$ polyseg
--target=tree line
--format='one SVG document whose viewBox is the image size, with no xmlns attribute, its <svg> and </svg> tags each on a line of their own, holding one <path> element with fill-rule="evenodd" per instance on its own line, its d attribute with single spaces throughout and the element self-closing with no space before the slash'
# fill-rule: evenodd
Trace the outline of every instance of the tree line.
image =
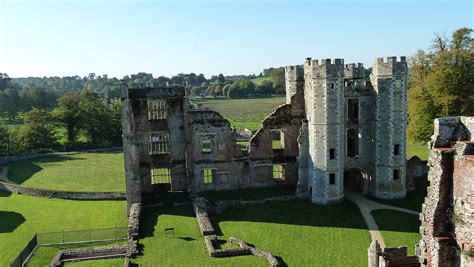
<svg viewBox="0 0 474 267">
<path fill-rule="evenodd" d="M 410 59 L 409 64 L 408 116 L 408 134 L 418 141 L 427 142 L 433 133 L 433 120 L 438 117 L 459 116 L 474 116 L 474 41 L 471 35 L 473 29 L 465 28 L 461 28 L 453 32 L 450 38 L 443 35 L 436 35 L 430 50 L 426 51 L 421 49 Z"/>
</svg>

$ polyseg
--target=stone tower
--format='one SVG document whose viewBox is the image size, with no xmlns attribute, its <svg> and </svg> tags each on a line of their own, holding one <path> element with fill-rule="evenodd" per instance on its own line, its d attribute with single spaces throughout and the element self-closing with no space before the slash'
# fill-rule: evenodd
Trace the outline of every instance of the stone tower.
<svg viewBox="0 0 474 267">
<path fill-rule="evenodd" d="M 308 149 L 309 153 L 308 162 L 308 182 L 310 195 L 312 202 L 320 204 L 326 204 L 330 202 L 338 201 L 343 198 L 343 183 L 344 163 L 343 159 L 344 151 L 344 95 L 343 91 L 344 81 L 344 63 L 342 59 L 335 59 L 333 62 L 329 59 L 324 59 L 319 62 L 308 57 L 304 65 L 305 83 L 305 100 L 308 135 Z"/>
<path fill-rule="evenodd" d="M 373 70 L 371 76 L 371 80 L 375 93 L 375 104 L 376 108 L 375 115 L 376 126 L 375 141 L 375 171 L 376 183 L 373 194 L 378 198 L 384 199 L 401 198 L 406 195 L 405 179 L 406 149 L 406 98 L 408 67 L 405 57 L 401 57 L 399 62 L 395 57 L 388 57 L 385 63 L 382 58 L 378 58 L 373 66 Z"/>
</svg>

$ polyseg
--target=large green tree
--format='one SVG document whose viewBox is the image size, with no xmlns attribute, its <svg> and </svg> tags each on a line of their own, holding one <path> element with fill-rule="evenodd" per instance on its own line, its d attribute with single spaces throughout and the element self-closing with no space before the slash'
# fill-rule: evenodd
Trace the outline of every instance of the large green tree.
<svg viewBox="0 0 474 267">
<path fill-rule="evenodd" d="M 471 36 L 472 30 L 467 28 L 461 28 L 453 33 L 450 39 L 443 38 L 438 36 L 433 43 L 433 50 L 428 53 L 420 49 L 410 61 L 410 82 L 408 95 L 409 135 L 413 136 L 416 140 L 426 142 L 429 138 L 433 131 L 433 120 L 438 117 L 455 116 L 474 116 L 474 42 Z"/>
<path fill-rule="evenodd" d="M 21 101 L 18 93 L 15 89 L 9 88 L 4 89 L 6 90 L 0 91 L 0 115 L 1 113 L 4 117 L 13 118 L 14 118 L 19 111 L 20 111 L 21 105 Z"/>
<path fill-rule="evenodd" d="M 4 156 L 8 154 L 9 152 L 9 146 L 10 142 L 9 137 L 9 133 L 7 127 L 5 127 L 1 122 L 0 124 L 0 156 Z"/>
<path fill-rule="evenodd" d="M 53 122 L 53 118 L 51 114 L 47 111 L 34 108 L 25 114 L 24 119 L 24 123 L 19 129 L 16 135 L 16 141 L 17 145 L 21 151 L 33 151 L 46 148 L 50 148 L 54 146 L 57 142 L 55 135 L 55 128 Z"/>
<path fill-rule="evenodd" d="M 82 121 L 81 114 L 79 105 L 81 101 L 81 97 L 78 93 L 70 92 L 65 94 L 60 98 L 58 100 L 58 108 L 54 112 L 54 117 L 58 118 L 61 123 L 66 129 L 68 142 L 73 143 L 75 142 L 80 129 L 81 119 Z"/>
</svg>

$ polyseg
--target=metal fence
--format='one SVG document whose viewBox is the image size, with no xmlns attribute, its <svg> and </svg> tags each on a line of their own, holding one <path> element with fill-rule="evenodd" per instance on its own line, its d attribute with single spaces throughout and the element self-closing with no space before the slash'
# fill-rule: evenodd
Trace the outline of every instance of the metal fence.
<svg viewBox="0 0 474 267">
<path fill-rule="evenodd" d="M 50 246 L 74 244 L 95 243 L 120 240 L 126 240 L 128 237 L 128 227 L 117 227 L 115 228 L 91 229 L 56 232 L 39 233 L 35 234 L 25 247 L 10 265 L 10 267 L 20 267 L 24 265 L 36 248 L 38 246 Z"/>
<path fill-rule="evenodd" d="M 117 228 L 91 229 L 70 231 L 55 232 L 41 233 L 37 233 L 38 244 L 46 246 L 49 245 L 76 244 L 74 243 L 88 243 L 126 239 L 128 234 L 127 227 L 119 227 Z"/>
<path fill-rule="evenodd" d="M 22 266 L 24 262 L 26 262 L 36 248 L 38 244 L 37 241 L 37 235 L 35 234 L 30 240 L 27 244 L 19 254 L 12 262 L 10 265 L 10 267 L 20 267 Z"/>
</svg>

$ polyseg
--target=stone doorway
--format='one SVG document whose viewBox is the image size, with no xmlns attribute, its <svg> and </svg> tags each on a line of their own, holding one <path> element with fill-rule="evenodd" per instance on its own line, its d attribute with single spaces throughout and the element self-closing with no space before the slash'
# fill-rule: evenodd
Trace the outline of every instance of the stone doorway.
<svg viewBox="0 0 474 267">
<path fill-rule="evenodd" d="M 344 191 L 350 191 L 352 192 L 366 194 L 368 189 L 368 176 L 366 171 L 360 168 L 356 167 L 352 167 L 345 170 L 344 175 Z"/>
</svg>

